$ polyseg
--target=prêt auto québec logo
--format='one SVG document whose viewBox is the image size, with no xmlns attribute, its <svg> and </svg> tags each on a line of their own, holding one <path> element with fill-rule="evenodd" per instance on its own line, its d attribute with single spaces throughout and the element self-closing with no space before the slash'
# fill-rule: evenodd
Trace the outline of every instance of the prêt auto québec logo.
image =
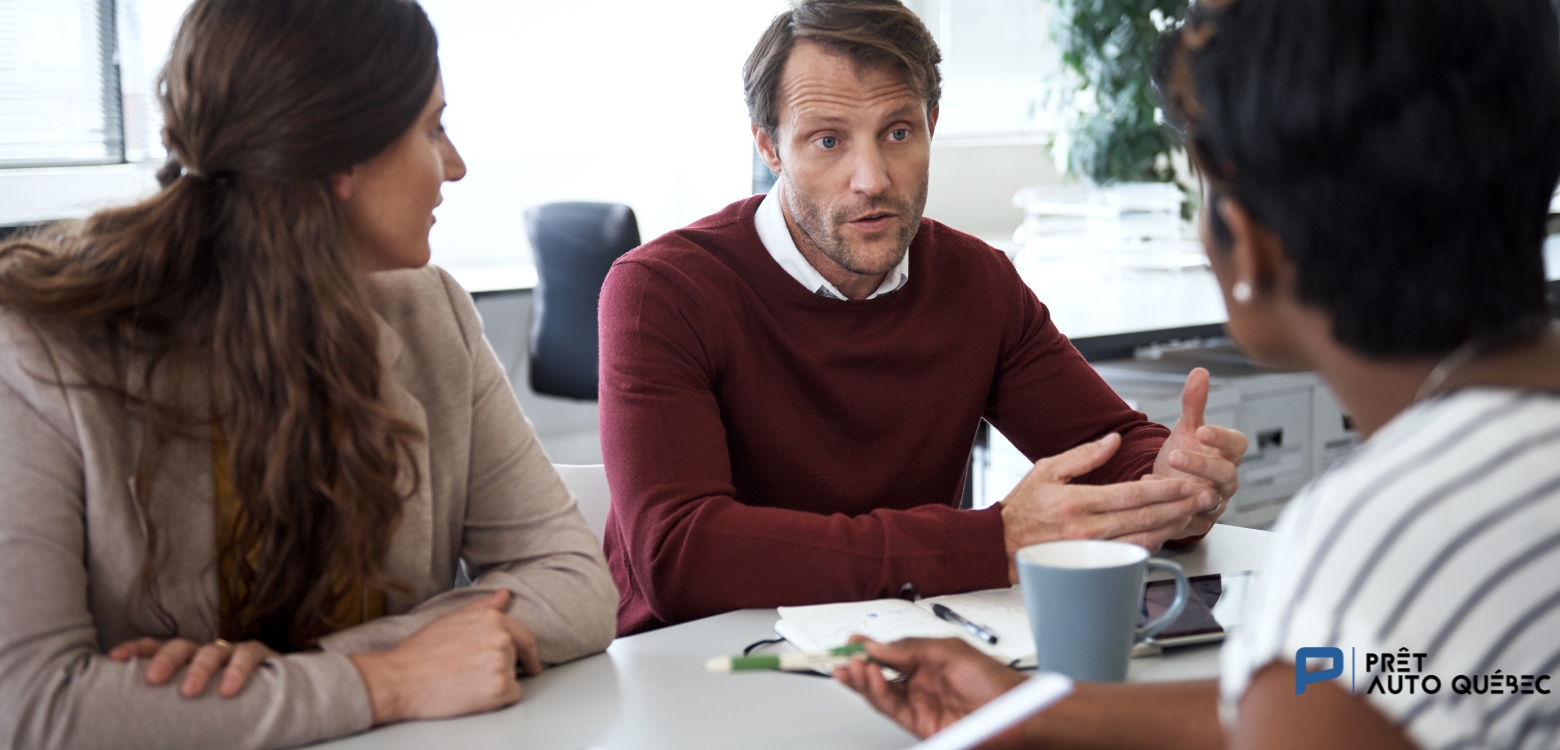
<svg viewBox="0 0 1560 750">
<path fill-rule="evenodd" d="M 1404 646 L 1396 652 L 1368 652 L 1365 656 L 1365 676 L 1370 678 L 1364 693 L 1434 695 L 1447 688 L 1460 695 L 1476 694 L 1508 695 L 1551 694 L 1551 689 L 1546 686 L 1552 676 L 1507 674 L 1497 668 L 1493 673 L 1474 675 L 1456 675 L 1445 681 L 1438 675 L 1424 673 L 1424 664 L 1429 654 L 1412 652 Z M 1308 685 L 1341 678 L 1345 670 L 1345 653 L 1339 647 L 1302 647 L 1295 651 L 1295 695 L 1305 694 Z M 1356 670 L 1356 649 L 1351 649 L 1347 659 L 1351 695 L 1357 692 Z M 1308 672 L 1312 660 L 1329 660 L 1328 666 Z"/>
</svg>

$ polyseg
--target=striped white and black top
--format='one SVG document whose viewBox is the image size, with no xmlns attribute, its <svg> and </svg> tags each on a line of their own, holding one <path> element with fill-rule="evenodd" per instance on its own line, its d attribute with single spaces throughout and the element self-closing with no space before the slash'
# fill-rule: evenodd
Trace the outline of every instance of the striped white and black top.
<svg viewBox="0 0 1560 750">
<path fill-rule="evenodd" d="M 1247 598 L 1244 625 L 1232 634 L 1223 651 L 1221 711 L 1227 723 L 1234 722 L 1239 699 L 1255 672 L 1277 659 L 1292 662 L 1299 647 L 1338 647 L 1344 655 L 1339 685 L 1360 694 L 1424 748 L 1560 748 L 1560 456 L 1560 395 L 1489 389 L 1469 389 L 1414 406 L 1397 417 L 1348 458 L 1309 485 L 1286 509 Z M 1329 667 L 1328 660 L 1311 660 L 1311 671 Z"/>
</svg>

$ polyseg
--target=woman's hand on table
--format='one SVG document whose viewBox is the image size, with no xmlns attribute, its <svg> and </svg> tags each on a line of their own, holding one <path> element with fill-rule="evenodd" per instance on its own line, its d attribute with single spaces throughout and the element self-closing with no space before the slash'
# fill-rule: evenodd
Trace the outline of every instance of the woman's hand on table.
<svg viewBox="0 0 1560 750">
<path fill-rule="evenodd" d="M 181 667 L 189 665 L 179 689 L 182 696 L 191 698 L 201 695 L 219 670 L 223 673 L 218 686 L 218 695 L 226 699 L 238 695 L 255 669 L 266 660 L 279 654 L 259 641 L 244 641 L 236 644 L 220 639 L 211 643 L 201 644 L 182 638 L 168 639 L 143 638 L 121 644 L 108 653 L 108 658 L 122 663 L 135 658 L 150 658 L 145 675 L 147 683 L 153 685 L 165 685 Z"/>
<path fill-rule="evenodd" d="M 862 695 L 876 709 L 921 738 L 932 735 L 1024 681 L 1024 675 L 1004 666 L 959 639 L 931 639 L 909 638 L 885 645 L 855 636 L 851 641 L 863 643 L 873 664 L 859 658 L 834 671 L 834 678 Z M 1022 726 L 1009 730 L 982 747 L 988 748 L 1016 748 L 1022 744 Z M 892 682 L 885 679 L 879 664 L 900 672 L 904 679 Z"/>
<path fill-rule="evenodd" d="M 505 614 L 511 593 L 503 589 L 430 622 L 389 652 L 350 655 L 368 689 L 375 725 L 403 720 L 442 718 L 497 709 L 520 700 L 521 692 L 516 670 L 517 664 L 531 675 L 541 671 L 535 636 L 526 626 Z"/>
</svg>

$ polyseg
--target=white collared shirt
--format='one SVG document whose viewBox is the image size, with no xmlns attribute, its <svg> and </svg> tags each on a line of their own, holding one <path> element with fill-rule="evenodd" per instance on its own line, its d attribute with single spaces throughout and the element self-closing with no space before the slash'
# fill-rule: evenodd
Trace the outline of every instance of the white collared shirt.
<svg viewBox="0 0 1560 750">
<path fill-rule="evenodd" d="M 781 183 L 777 182 L 762 201 L 755 214 L 755 227 L 762 243 L 777 263 L 790 275 L 810 291 L 823 296 L 844 300 L 848 298 L 817 271 L 799 251 L 790 232 L 783 214 L 780 199 Z M 908 248 L 901 261 L 887 273 L 879 288 L 866 298 L 871 299 L 900 289 L 908 281 L 909 259 Z"/>
</svg>

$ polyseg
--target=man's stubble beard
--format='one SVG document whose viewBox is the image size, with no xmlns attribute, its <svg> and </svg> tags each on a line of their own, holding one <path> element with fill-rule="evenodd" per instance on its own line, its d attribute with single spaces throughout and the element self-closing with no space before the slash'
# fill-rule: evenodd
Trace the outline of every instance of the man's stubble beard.
<svg viewBox="0 0 1560 750">
<path fill-rule="evenodd" d="M 885 274 L 901 262 L 918 231 L 928 192 L 929 178 L 922 179 L 914 196 L 908 201 L 899 201 L 885 196 L 865 205 L 829 211 L 812 200 L 782 173 L 784 195 L 791 209 L 792 217 L 800 230 L 823 255 L 842 268 L 856 274 L 869 276 Z M 899 216 L 901 221 L 892 256 L 876 260 L 847 241 L 840 230 L 850 216 L 859 215 L 874 210 L 892 212 Z"/>
</svg>

